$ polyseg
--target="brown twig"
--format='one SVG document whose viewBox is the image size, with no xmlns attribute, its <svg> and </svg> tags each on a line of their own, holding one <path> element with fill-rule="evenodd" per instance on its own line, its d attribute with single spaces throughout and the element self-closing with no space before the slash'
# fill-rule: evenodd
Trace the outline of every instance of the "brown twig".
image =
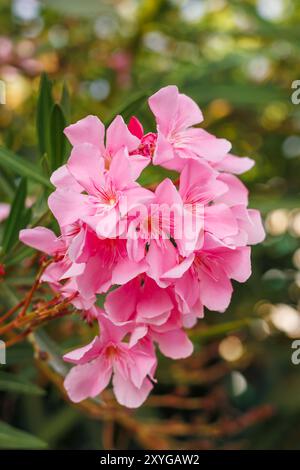
<svg viewBox="0 0 300 470">
<path fill-rule="evenodd" d="M 25 302 L 23 308 L 19 314 L 20 317 L 26 315 L 27 310 L 30 304 L 35 291 L 38 287 L 40 282 L 41 277 L 45 270 L 53 261 L 53 259 L 49 259 L 49 260 L 43 262 L 39 270 L 34 283 L 26 297 Z"/>
<path fill-rule="evenodd" d="M 24 304 L 25 300 L 23 300 L 9 310 L 3 315 L 0 318 L 0 324 L 2 323 L 8 318 L 12 315 Z"/>
</svg>

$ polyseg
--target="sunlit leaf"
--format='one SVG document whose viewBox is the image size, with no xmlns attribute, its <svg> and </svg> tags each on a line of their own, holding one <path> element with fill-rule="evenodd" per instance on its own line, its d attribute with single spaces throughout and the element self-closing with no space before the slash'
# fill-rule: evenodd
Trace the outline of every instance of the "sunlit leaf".
<svg viewBox="0 0 300 470">
<path fill-rule="evenodd" d="M 49 148 L 49 126 L 51 111 L 54 104 L 52 96 L 52 86 L 48 76 L 44 73 L 41 77 L 39 94 L 37 106 L 37 112 L 36 121 L 38 140 L 40 154 L 43 155 L 48 152 Z"/>
<path fill-rule="evenodd" d="M 16 192 L 14 200 L 12 204 L 9 216 L 5 223 L 5 227 L 3 235 L 2 244 L 3 251 L 6 253 L 14 244 L 18 238 L 19 230 L 23 227 L 25 208 L 25 201 L 27 193 L 27 183 L 25 179 L 22 179 Z"/>
<path fill-rule="evenodd" d="M 49 188 L 53 188 L 51 183 L 48 178 L 42 175 L 36 166 L 29 162 L 24 158 L 17 155 L 3 147 L 0 147 L 0 166 L 7 169 L 11 170 L 20 176 L 26 177 Z"/>
<path fill-rule="evenodd" d="M 52 171 L 53 171 L 63 164 L 64 159 L 66 150 L 66 138 L 63 133 L 64 128 L 66 127 L 66 123 L 63 111 L 59 104 L 55 104 L 52 109 L 50 121 L 50 162 Z"/>
</svg>

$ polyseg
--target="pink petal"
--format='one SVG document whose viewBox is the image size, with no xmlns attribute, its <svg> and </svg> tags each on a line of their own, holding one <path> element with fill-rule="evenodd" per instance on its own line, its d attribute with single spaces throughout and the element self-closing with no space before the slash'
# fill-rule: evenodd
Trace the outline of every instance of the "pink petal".
<svg viewBox="0 0 300 470">
<path fill-rule="evenodd" d="M 150 319 L 170 312 L 173 307 L 173 303 L 170 297 L 166 292 L 166 290 L 161 288 L 153 281 L 149 279 L 146 282 L 144 291 L 143 295 L 137 305 L 137 312 L 139 316 L 145 319 Z"/>
<path fill-rule="evenodd" d="M 194 260 L 194 254 L 192 254 L 187 257 L 183 259 L 183 261 L 164 273 L 162 277 L 168 279 L 172 279 L 181 278 L 186 271 L 190 268 Z"/>
<path fill-rule="evenodd" d="M 101 343 L 103 344 L 108 343 L 112 343 L 116 344 L 120 343 L 125 336 L 132 330 L 132 325 L 130 322 L 122 324 L 114 324 L 112 320 L 103 312 L 98 318 L 99 326 L 101 334 Z"/>
<path fill-rule="evenodd" d="M 218 179 L 227 185 L 228 191 L 217 199 L 216 202 L 222 202 L 230 206 L 241 204 L 247 206 L 248 204 L 248 191 L 244 184 L 235 176 L 227 173 L 221 173 Z"/>
<path fill-rule="evenodd" d="M 151 372 L 156 363 L 156 358 L 150 355 L 143 351 L 138 347 L 134 346 L 129 353 L 133 364 L 129 363 L 129 371 L 130 377 L 134 385 L 139 388 L 142 386 L 143 382 L 147 375 L 151 375 Z"/>
<path fill-rule="evenodd" d="M 171 85 L 161 89 L 149 98 L 148 102 L 151 110 L 156 118 L 157 123 L 160 131 L 166 136 L 172 128 L 173 122 L 176 115 L 177 108 L 178 104 L 178 97 L 179 95 L 177 86 Z"/>
<path fill-rule="evenodd" d="M 27 245 L 45 253 L 49 255 L 52 255 L 64 248 L 64 244 L 61 240 L 57 239 L 56 235 L 50 230 L 44 227 L 36 227 L 32 229 L 25 229 L 20 231 L 19 236 L 20 241 Z"/>
<path fill-rule="evenodd" d="M 112 156 L 117 152 L 123 147 L 127 148 L 128 152 L 135 150 L 139 145 L 140 140 L 129 131 L 122 117 L 119 114 L 111 123 L 107 130 L 106 137 L 106 149 L 108 153 Z"/>
<path fill-rule="evenodd" d="M 112 371 L 111 365 L 101 357 L 89 363 L 73 367 L 67 376 L 64 382 L 64 386 L 67 392 L 69 397 L 73 402 L 77 403 L 89 397 L 94 397 L 100 394 L 107 386 L 110 380 Z"/>
<path fill-rule="evenodd" d="M 139 177 L 142 172 L 151 162 L 151 158 L 147 156 L 143 156 L 138 154 L 134 155 L 130 155 L 129 158 L 130 165 L 131 179 L 135 182 Z"/>
<path fill-rule="evenodd" d="M 130 260 L 126 258 L 121 258 L 117 263 L 112 272 L 112 284 L 117 284 L 121 285 L 125 284 L 140 274 L 146 272 L 148 265 L 145 259 L 138 263 Z"/>
<path fill-rule="evenodd" d="M 72 263 L 70 266 L 64 273 L 60 278 L 59 280 L 68 279 L 66 278 L 76 277 L 80 275 L 84 272 L 86 265 L 85 263 Z"/>
<path fill-rule="evenodd" d="M 105 287 L 107 283 L 111 285 L 111 269 L 104 269 L 101 257 L 98 253 L 94 256 L 89 258 L 89 259 L 85 265 L 85 268 L 83 272 L 77 279 L 78 289 L 83 296 L 88 298 L 97 292 L 101 292 L 104 285 Z"/>
<path fill-rule="evenodd" d="M 203 121 L 203 116 L 201 111 L 197 104 L 189 97 L 184 94 L 178 94 L 178 105 L 176 118 L 175 123 L 173 130 L 175 129 L 180 131 L 181 130 L 199 123 Z"/>
<path fill-rule="evenodd" d="M 261 216 L 258 210 L 250 209 L 249 208 L 248 213 L 251 221 L 251 225 L 249 226 L 247 230 L 248 236 L 248 243 L 252 245 L 253 244 L 261 243 L 265 238 L 265 232 L 261 217 Z"/>
<path fill-rule="evenodd" d="M 250 277 L 251 273 L 251 261 L 250 257 L 251 253 L 251 249 L 248 247 L 243 247 L 233 250 L 228 250 L 222 253 L 221 256 L 224 263 L 223 267 L 225 271 L 230 278 L 235 280 L 239 282 L 244 282 Z"/>
<path fill-rule="evenodd" d="M 224 159 L 217 163 L 216 168 L 220 171 L 228 172 L 231 173 L 239 175 L 249 170 L 255 165 L 255 161 L 247 157 L 241 157 L 235 156 L 231 154 L 228 154 Z"/>
<path fill-rule="evenodd" d="M 98 356 L 99 350 L 99 339 L 100 338 L 96 337 L 90 343 L 84 346 L 74 350 L 67 353 L 63 356 L 64 361 L 76 364 L 84 363 L 89 361 L 93 359 Z"/>
<path fill-rule="evenodd" d="M 117 189 L 122 189 L 128 186 L 131 186 L 133 182 L 132 175 L 131 167 L 127 150 L 123 147 L 117 152 L 112 159 L 109 170 L 109 175 L 114 184 Z"/>
<path fill-rule="evenodd" d="M 72 191 L 64 190 L 60 190 L 58 189 L 50 195 L 48 199 L 48 204 L 50 209 L 60 225 L 62 226 L 69 225 L 75 222 L 81 218 L 86 214 L 87 210 L 87 205 L 86 196 Z"/>
<path fill-rule="evenodd" d="M 158 130 L 157 140 L 153 157 L 153 164 L 156 165 L 161 165 L 167 163 L 165 162 L 169 162 L 173 163 L 174 155 L 174 150 L 172 145 L 162 133 Z M 172 170 L 172 166 L 171 164 L 171 168 Z"/>
<path fill-rule="evenodd" d="M 230 281 L 224 271 L 220 267 L 217 271 L 215 267 L 214 272 L 214 277 L 212 277 L 203 272 L 199 272 L 200 286 L 200 298 L 202 303 L 209 309 L 214 311 L 218 311 L 222 312 L 226 310 L 230 302 L 233 289 Z"/>
<path fill-rule="evenodd" d="M 63 165 L 53 172 L 50 179 L 51 183 L 57 188 L 59 189 L 63 189 L 67 188 L 68 189 L 79 193 L 83 191 L 84 189 L 75 179 L 68 170 L 67 165 Z"/>
<path fill-rule="evenodd" d="M 147 275 L 156 281 L 156 283 L 162 287 L 164 287 L 167 285 L 166 281 L 161 282 L 161 277 L 165 278 L 164 274 L 174 267 L 177 262 L 177 250 L 170 241 L 166 241 L 164 245 L 159 244 L 153 239 L 150 244 L 148 252 L 146 258 L 148 265 Z"/>
<path fill-rule="evenodd" d="M 114 392 L 118 402 L 122 405 L 131 408 L 136 408 L 142 405 L 143 402 L 145 401 L 153 387 L 152 383 L 146 378 L 140 388 L 138 388 L 130 381 L 123 378 L 121 374 L 114 374 L 113 379 L 113 384 Z"/>
<path fill-rule="evenodd" d="M 69 126 L 64 130 L 65 135 L 66 135 L 73 146 L 78 145 L 85 143 L 88 143 L 97 147 L 104 155 L 104 142 L 105 128 L 103 124 L 97 116 L 90 115 Z"/>
<path fill-rule="evenodd" d="M 130 339 L 129 346 L 130 348 L 137 344 L 140 340 L 146 336 L 148 332 L 148 327 L 145 325 L 137 325 L 132 332 Z"/>
<path fill-rule="evenodd" d="M 159 347 L 161 351 L 164 355 L 173 359 L 182 359 L 187 357 L 191 355 L 193 351 L 193 345 L 185 332 L 179 329 L 177 329 L 162 334 L 156 333 L 152 334 L 153 339 L 158 342 Z"/>
<path fill-rule="evenodd" d="M 125 285 L 114 290 L 107 295 L 105 303 L 105 309 L 112 320 L 118 322 L 124 322 L 130 320 L 133 313 L 135 313 L 138 291 L 135 283 L 129 283 Z"/>
<path fill-rule="evenodd" d="M 230 142 L 225 139 L 218 138 L 204 130 L 199 128 L 189 128 L 188 130 L 182 131 L 182 135 L 183 143 L 181 147 L 182 152 L 184 155 L 185 150 L 189 150 L 195 153 L 197 156 L 202 157 L 209 161 L 216 162 L 220 161 L 230 150 L 231 146 Z M 185 156 L 180 154 L 181 158 Z M 180 148 L 179 146 L 177 153 Z"/>
<path fill-rule="evenodd" d="M 73 148 L 72 152 L 67 164 L 67 168 L 78 183 L 90 194 L 98 194 L 97 189 L 97 185 L 101 186 L 101 181 L 100 176 L 102 176 L 104 169 L 104 161 L 100 154 L 99 150 L 93 145 L 85 143 L 77 146 Z"/>
<path fill-rule="evenodd" d="M 204 230 L 211 233 L 215 236 L 223 240 L 226 237 L 232 236 L 238 233 L 238 225 L 236 219 L 233 214 L 229 207 L 224 204 L 217 204 L 205 207 Z"/>
<path fill-rule="evenodd" d="M 171 210 L 173 206 L 178 212 L 182 211 L 182 201 L 181 197 L 172 181 L 168 178 L 165 178 L 157 187 L 155 191 L 155 196 L 160 205 L 164 204 L 168 205 Z"/>
</svg>

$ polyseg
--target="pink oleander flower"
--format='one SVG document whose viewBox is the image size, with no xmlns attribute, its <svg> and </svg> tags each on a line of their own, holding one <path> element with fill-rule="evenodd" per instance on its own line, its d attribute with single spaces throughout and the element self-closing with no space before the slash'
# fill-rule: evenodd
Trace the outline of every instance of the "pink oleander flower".
<svg viewBox="0 0 300 470">
<path fill-rule="evenodd" d="M 61 186 L 49 196 L 49 206 L 61 226 L 72 224 L 79 219 L 86 223 L 101 237 L 116 236 L 117 227 L 122 218 L 134 207 L 146 202 L 152 198 L 152 193 L 135 182 L 133 178 L 126 148 L 122 148 L 116 154 L 111 162 L 109 170 L 105 170 L 104 161 L 96 147 L 89 143 L 84 143 L 73 148 L 67 165 L 67 169 L 82 191 L 74 191 L 74 185 L 70 188 Z"/>
<path fill-rule="evenodd" d="M 121 150 L 126 148 L 129 155 L 129 161 L 133 179 L 137 179 L 141 172 L 149 163 L 149 158 L 145 158 L 143 153 L 139 154 L 138 149 L 141 143 L 141 137 L 127 127 L 122 117 L 118 116 L 114 119 L 106 131 L 104 125 L 98 117 L 90 115 L 84 118 L 74 124 L 69 126 L 65 129 L 65 133 L 73 147 L 84 144 L 89 144 L 95 147 L 103 159 L 105 168 L 109 168 L 112 158 Z"/>
<path fill-rule="evenodd" d="M 43 227 L 21 230 L 20 240 L 53 258 L 42 277 L 62 299 L 68 299 L 89 323 L 99 320 L 100 334 L 90 344 L 64 356 L 64 360 L 76 364 L 65 379 L 65 386 L 71 400 L 76 402 L 98 395 L 108 386 L 111 378 L 117 401 L 128 407 L 140 406 L 147 397 L 155 382 L 153 377 L 157 364 L 155 352 L 156 345 L 162 354 L 173 359 L 185 358 L 193 352 L 193 346 L 185 330 L 194 326 L 204 315 L 205 309 L 222 312 L 226 310 L 230 302 L 233 290 L 232 281 L 245 282 L 251 274 L 250 246 L 263 241 L 265 234 L 259 211 L 248 208 L 248 190 L 238 176 L 251 168 L 254 163 L 249 157 L 240 158 L 229 153 L 231 146 L 227 140 L 217 138 L 195 125 L 202 123 L 203 117 L 197 104 L 190 98 L 178 92 L 177 86 L 169 86 L 160 90 L 148 99 L 157 124 L 156 132 L 145 132 L 139 120 L 133 116 L 127 126 L 121 116 L 117 116 L 106 131 L 102 122 L 95 116 L 89 116 L 68 127 L 65 132 L 73 147 L 68 161 L 51 175 L 51 181 L 55 188 L 48 201 L 50 209 L 59 223 L 60 236 Z M 142 186 L 143 176 L 137 181 L 143 171 L 152 164 L 179 172 L 177 179 L 163 178 L 152 190 Z M 105 295 L 104 303 L 105 311 L 97 308 L 98 294 Z"/>
<path fill-rule="evenodd" d="M 133 135 L 137 137 L 140 141 L 138 148 L 131 152 L 130 154 L 134 155 L 136 154 L 141 155 L 147 158 L 149 163 L 154 154 L 156 146 L 157 138 L 157 134 L 150 132 L 144 135 L 144 130 L 142 125 L 138 119 L 134 116 L 129 120 L 128 128 Z"/>
<path fill-rule="evenodd" d="M 196 250 L 190 260 L 192 261 L 185 272 L 179 271 L 177 267 L 164 274 L 165 279 L 175 279 L 175 292 L 183 299 L 191 299 L 189 307 L 193 308 L 198 301 L 209 309 L 222 312 L 226 310 L 230 302 L 233 289 L 231 283 L 231 279 L 241 282 L 245 282 L 251 276 L 250 248 L 245 246 L 239 247 L 234 247 L 228 246 L 218 239 L 207 232 L 204 238 L 204 243 L 200 250 Z"/>
<path fill-rule="evenodd" d="M 187 159 L 204 159 L 210 162 L 217 162 L 223 159 L 230 149 L 231 145 L 226 139 L 219 139 L 200 128 L 192 127 L 203 121 L 203 116 L 201 111 L 195 102 L 187 96 L 179 93 L 177 86 L 168 86 L 163 88 L 149 98 L 149 105 L 156 119 L 158 136 L 153 159 L 154 164 L 158 164 L 170 169 L 181 170 Z"/>
<path fill-rule="evenodd" d="M 144 402 L 153 387 L 154 378 L 157 362 L 151 343 L 146 340 L 139 340 L 130 344 L 124 341 L 125 336 L 131 331 L 131 325 L 115 326 L 103 312 L 99 312 L 98 316 L 100 331 L 100 336 L 96 337 L 90 344 L 66 354 L 63 359 L 76 365 L 67 375 L 64 384 L 70 399 L 75 402 L 79 402 L 89 397 L 94 397 L 100 394 L 107 386 L 112 378 L 114 393 L 119 403 L 130 408 L 136 408 Z"/>
</svg>

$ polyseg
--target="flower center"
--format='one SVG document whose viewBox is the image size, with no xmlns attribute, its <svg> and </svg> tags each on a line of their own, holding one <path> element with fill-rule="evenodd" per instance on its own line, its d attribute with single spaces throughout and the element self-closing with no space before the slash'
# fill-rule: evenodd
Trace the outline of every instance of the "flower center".
<svg viewBox="0 0 300 470">
<path fill-rule="evenodd" d="M 106 349 L 105 354 L 107 358 L 108 359 L 112 360 L 117 354 L 117 347 L 114 345 L 109 345 Z"/>
</svg>

